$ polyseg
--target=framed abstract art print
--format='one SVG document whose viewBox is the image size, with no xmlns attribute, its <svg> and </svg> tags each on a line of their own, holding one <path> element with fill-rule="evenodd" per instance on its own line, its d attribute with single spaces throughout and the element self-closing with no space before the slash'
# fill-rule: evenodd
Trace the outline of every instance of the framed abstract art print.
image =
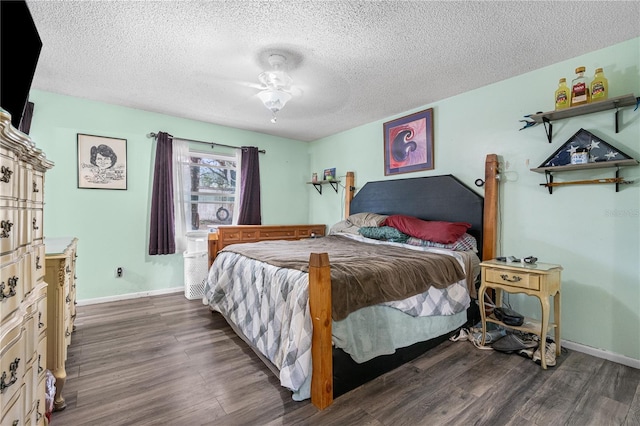
<svg viewBox="0 0 640 426">
<path fill-rule="evenodd" d="M 384 137 L 384 159 L 385 175 L 392 175 L 434 169 L 434 143 L 433 108 L 425 110 L 390 121 L 384 123 L 383 127 Z"/>
</svg>

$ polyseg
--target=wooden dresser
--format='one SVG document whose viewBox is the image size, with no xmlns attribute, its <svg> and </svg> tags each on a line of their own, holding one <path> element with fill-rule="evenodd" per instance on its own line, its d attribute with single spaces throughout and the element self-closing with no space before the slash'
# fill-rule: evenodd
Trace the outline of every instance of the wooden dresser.
<svg viewBox="0 0 640 426">
<path fill-rule="evenodd" d="M 307 238 L 321 237 L 325 235 L 326 226 L 322 224 L 313 224 L 309 225 L 237 225 L 221 226 L 217 228 L 217 231 L 209 233 L 208 242 L 208 268 L 210 268 L 216 256 L 218 251 L 231 244 L 263 241 L 266 240 L 295 240 Z"/>
<path fill-rule="evenodd" d="M 44 175 L 53 165 L 28 137 L 11 126 L 9 114 L 0 108 L 0 335 L 0 425 L 45 425 L 45 377 L 47 342 L 47 285 L 44 279 L 44 258 L 45 254 L 43 224 Z"/>
<path fill-rule="evenodd" d="M 52 373 L 56 379 L 56 393 L 54 401 L 54 411 L 62 410 L 67 406 L 62 393 L 66 378 L 66 371 L 65 364 L 67 357 L 67 349 L 71 341 L 76 313 L 75 307 L 76 303 L 76 264 L 78 239 L 73 237 L 62 237 L 58 238 L 46 238 L 46 281 L 49 285 L 48 290 L 47 308 L 48 314 L 48 324 L 47 367 Z"/>
</svg>

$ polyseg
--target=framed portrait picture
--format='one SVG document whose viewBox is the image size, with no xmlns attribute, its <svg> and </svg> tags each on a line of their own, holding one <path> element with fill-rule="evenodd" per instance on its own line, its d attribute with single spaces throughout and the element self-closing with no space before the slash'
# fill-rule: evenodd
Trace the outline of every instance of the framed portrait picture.
<svg viewBox="0 0 640 426">
<path fill-rule="evenodd" d="M 385 175 L 392 175 L 434 169 L 434 149 L 433 108 L 425 110 L 390 121 L 383 124 L 384 142 Z"/>
<path fill-rule="evenodd" d="M 122 139 L 82 134 L 77 134 L 77 155 L 78 177 L 78 188 L 103 189 L 127 190 L 127 139 Z"/>
</svg>

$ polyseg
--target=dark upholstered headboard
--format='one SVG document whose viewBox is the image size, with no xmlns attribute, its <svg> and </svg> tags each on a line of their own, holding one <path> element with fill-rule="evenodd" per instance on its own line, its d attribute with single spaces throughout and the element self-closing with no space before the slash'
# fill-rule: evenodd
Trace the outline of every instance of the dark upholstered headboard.
<svg viewBox="0 0 640 426">
<path fill-rule="evenodd" d="M 477 239 L 480 260 L 482 257 L 483 208 L 485 199 L 452 175 L 440 175 L 436 176 L 368 182 L 355 195 L 350 205 L 350 214 L 368 212 L 388 215 L 395 214 L 400 214 L 412 216 L 425 220 L 435 220 L 471 223 L 472 227 L 467 231 Z"/>
</svg>

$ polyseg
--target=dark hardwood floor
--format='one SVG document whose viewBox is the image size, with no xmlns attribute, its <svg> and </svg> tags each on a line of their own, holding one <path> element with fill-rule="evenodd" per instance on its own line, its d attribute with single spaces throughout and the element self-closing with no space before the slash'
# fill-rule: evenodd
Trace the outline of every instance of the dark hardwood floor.
<svg viewBox="0 0 640 426">
<path fill-rule="evenodd" d="M 555 367 L 545 371 L 530 360 L 518 356 L 478 350 L 469 342 L 446 342 L 419 358 L 340 397 L 327 409 L 319 411 L 307 401 L 295 402 L 271 372 L 230 328 L 221 316 L 212 313 L 199 301 L 191 301 L 178 294 L 79 307 L 67 363 L 67 381 L 63 391 L 68 408 L 53 414 L 51 425 L 56 426 L 94 425 L 387 425 L 640 425 L 640 370 L 572 351 L 565 351 Z"/>
</svg>

